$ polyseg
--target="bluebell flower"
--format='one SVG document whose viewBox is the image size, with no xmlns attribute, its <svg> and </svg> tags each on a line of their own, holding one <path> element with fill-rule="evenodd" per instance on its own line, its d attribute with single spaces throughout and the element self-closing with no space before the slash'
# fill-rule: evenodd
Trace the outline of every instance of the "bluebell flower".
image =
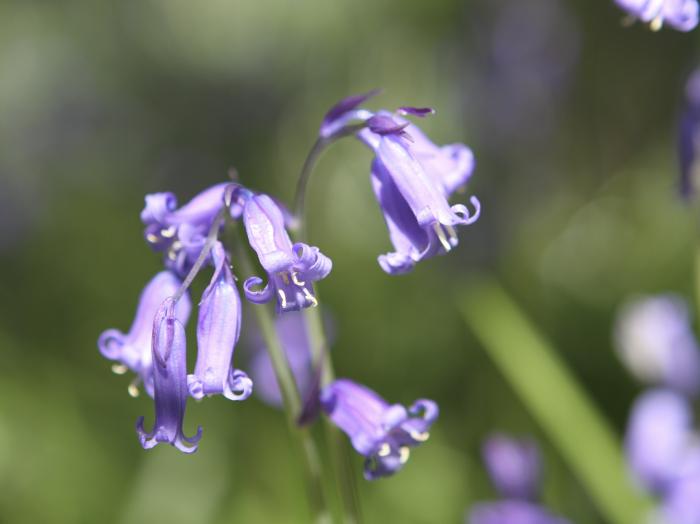
<svg viewBox="0 0 700 524">
<path fill-rule="evenodd" d="M 696 70 L 686 82 L 684 103 L 679 124 L 679 156 L 681 172 L 681 194 L 687 198 L 694 196 L 700 183 L 700 166 L 698 162 L 700 147 L 700 70 Z"/>
<path fill-rule="evenodd" d="M 168 443 L 185 453 L 195 453 L 202 431 L 200 426 L 194 437 L 186 437 L 182 429 L 188 393 L 187 382 L 186 342 L 184 326 L 176 317 L 174 304 L 172 298 L 166 300 L 159 309 L 153 321 L 152 353 L 154 386 L 155 420 L 152 431 L 148 432 L 144 429 L 144 417 L 140 417 L 135 425 L 143 449 L 150 449 L 160 443 Z"/>
<path fill-rule="evenodd" d="M 449 205 L 448 199 L 456 189 L 463 187 L 471 176 L 474 166 L 473 154 L 465 145 L 457 144 L 441 147 L 436 146 L 414 125 L 398 116 L 382 111 L 367 120 L 367 127 L 358 133 L 358 137 L 376 153 L 371 166 L 371 178 L 374 191 L 383 213 L 395 251 L 378 257 L 379 265 L 389 274 L 408 273 L 418 261 L 451 251 L 458 243 L 456 227 L 474 223 L 478 218 L 480 211 L 479 200 L 472 196 L 470 200 L 475 209 L 473 215 L 463 204 Z M 419 110 L 403 109 L 404 114 L 419 114 Z"/>
<path fill-rule="evenodd" d="M 569 524 L 569 521 L 553 514 L 546 509 L 537 504 L 525 500 L 513 499 L 496 502 L 475 504 L 469 512 L 468 519 L 468 524 Z"/>
<path fill-rule="evenodd" d="M 145 226 L 144 235 L 145 239 L 154 250 L 165 253 L 164 261 L 166 267 L 183 276 L 187 273 L 204 246 L 207 234 L 216 216 L 225 204 L 224 198 L 231 183 L 220 183 L 201 192 L 180 208 L 177 207 L 177 200 L 174 194 L 167 192 L 150 194 L 145 197 L 145 207 L 141 213 L 141 219 Z M 236 219 L 241 213 L 240 206 L 234 204 L 231 208 L 231 216 Z"/>
<path fill-rule="evenodd" d="M 313 378 L 311 348 L 303 312 L 290 312 L 275 317 L 275 329 L 281 346 L 293 375 L 301 398 L 308 399 Z M 265 403 L 277 407 L 282 407 L 282 397 L 271 361 L 263 340 L 253 340 L 254 351 L 250 364 L 251 375 L 255 384 L 255 392 Z"/>
<path fill-rule="evenodd" d="M 263 279 L 255 276 L 248 278 L 243 285 L 246 298 L 253 303 L 265 303 L 275 299 L 278 312 L 295 311 L 318 304 L 313 292 L 313 282 L 323 279 L 330 273 L 332 266 L 331 260 L 321 253 L 319 249 L 303 243 L 292 244 L 285 227 L 285 218 L 282 210 L 269 196 L 262 194 L 249 194 L 245 200 L 243 211 L 243 220 L 250 245 L 256 251 L 261 265 L 267 273 L 268 279 L 263 289 L 255 289 L 263 284 Z"/>
<path fill-rule="evenodd" d="M 433 401 L 425 399 L 416 400 L 408 409 L 399 404 L 389 404 L 377 394 L 366 387 L 346 379 L 339 379 L 324 387 L 320 396 L 321 408 L 334 424 L 347 434 L 355 450 L 365 457 L 364 476 L 368 481 L 393 474 L 400 470 L 409 459 L 411 448 L 418 446 L 429 438 L 429 430 L 439 413 L 438 407 Z"/>
<path fill-rule="evenodd" d="M 196 399 L 200 399 L 207 395 L 222 394 L 227 398 L 233 400 L 245 400 L 251 393 L 253 384 L 244 371 L 233 369 L 232 362 L 235 346 L 240 336 L 241 320 L 241 302 L 223 245 L 217 241 L 212 251 L 215 270 L 209 285 L 205 290 L 200 303 L 197 330 L 197 339 L 198 351 L 194 374 L 188 376 L 187 381 L 190 394 Z"/>
<path fill-rule="evenodd" d="M 538 495 L 540 488 L 541 467 L 538 446 L 531 439 L 516 440 L 501 434 L 497 434 L 487 438 L 482 451 L 484 461 L 493 483 L 503 497 L 534 500 Z"/>
<path fill-rule="evenodd" d="M 700 349 L 693 333 L 686 303 L 681 298 L 674 295 L 661 295 L 637 299 L 624 305 L 618 316 L 615 332 L 616 349 L 621 359 L 633 374 L 639 379 L 653 385 L 664 385 L 689 395 L 696 395 L 700 387 Z"/>
<path fill-rule="evenodd" d="M 181 281 L 170 271 L 162 271 L 153 277 L 143 290 L 140 296 L 134 320 L 128 333 L 124 333 L 116 329 L 108 329 L 101 334 L 98 340 L 98 347 L 102 355 L 116 363 L 113 367 L 114 372 L 121 374 L 129 370 L 137 374 L 149 395 L 153 396 L 153 384 L 151 343 L 154 317 L 160 306 L 166 298 L 173 296 L 181 285 Z M 185 293 L 175 307 L 175 316 L 182 324 L 186 324 L 190 313 L 191 307 L 189 296 Z M 130 384 L 129 391 L 134 397 L 138 394 L 137 381 Z"/>
<path fill-rule="evenodd" d="M 695 28 L 698 23 L 698 0 L 614 0 L 618 6 L 626 11 L 633 17 L 645 23 L 649 23 L 652 30 L 659 30 L 664 24 L 672 27 L 680 31 L 686 32 Z"/>
</svg>

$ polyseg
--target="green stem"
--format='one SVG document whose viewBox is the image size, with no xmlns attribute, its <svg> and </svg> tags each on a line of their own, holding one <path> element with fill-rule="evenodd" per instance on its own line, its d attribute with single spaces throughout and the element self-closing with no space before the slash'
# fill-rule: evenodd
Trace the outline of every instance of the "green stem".
<svg viewBox="0 0 700 524">
<path fill-rule="evenodd" d="M 301 452 L 303 461 L 306 487 L 313 519 L 316 524 L 325 524 L 331 522 L 331 516 L 328 509 L 324 493 L 318 449 L 308 428 L 300 428 L 296 422 L 301 410 L 301 403 L 298 391 L 292 372 L 276 331 L 272 314 L 266 305 L 253 305 L 253 310 L 279 385 L 289 430 Z M 236 233 L 236 238 L 233 244 L 236 263 L 244 274 L 252 274 L 253 266 L 246 251 L 241 248 L 242 244 Z"/>
<path fill-rule="evenodd" d="M 626 524 L 643 522 L 652 506 L 650 500 L 635 490 L 626 474 L 627 469 L 618 437 L 557 353 L 530 322 L 516 304 L 496 281 L 484 276 L 477 285 L 464 288 L 457 299 L 464 320 L 478 338 L 485 350 L 541 426 L 598 506 L 605 521 L 614 524 Z"/>
</svg>

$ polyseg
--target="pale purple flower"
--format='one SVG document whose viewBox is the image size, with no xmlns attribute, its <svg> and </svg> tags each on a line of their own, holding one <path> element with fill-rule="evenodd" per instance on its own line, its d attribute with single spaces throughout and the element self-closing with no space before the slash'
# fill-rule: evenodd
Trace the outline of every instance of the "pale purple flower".
<svg viewBox="0 0 700 524">
<path fill-rule="evenodd" d="M 546 509 L 536 504 L 527 501 L 517 500 L 506 500 L 495 502 L 476 504 L 471 510 L 467 519 L 468 524 L 569 524 L 568 520 L 555 516 Z"/>
<path fill-rule="evenodd" d="M 621 310 L 616 324 L 615 335 L 616 348 L 621 359 L 636 377 L 648 383 L 666 385 L 687 394 L 697 394 L 700 384 L 700 349 L 692 331 L 687 306 L 682 299 L 673 295 L 661 295 L 652 297 L 644 297 L 626 304 Z"/>
<path fill-rule="evenodd" d="M 165 253 L 164 259 L 166 267 L 183 276 L 187 273 L 204 246 L 207 234 L 217 214 L 225 204 L 224 198 L 232 183 L 220 183 L 201 192 L 178 209 L 175 194 L 167 192 L 150 194 L 145 197 L 145 207 L 141 213 L 141 219 L 145 226 L 144 237 L 154 250 Z M 240 214 L 240 206 L 234 204 L 231 208 L 232 217 L 237 218 Z"/>
<path fill-rule="evenodd" d="M 692 454 L 683 465 L 681 472 L 669 487 L 663 497 L 660 513 L 668 524 L 700 524 L 700 518 L 700 482 L 700 449 L 696 446 Z"/>
<path fill-rule="evenodd" d="M 312 384 L 311 353 L 310 343 L 306 327 L 306 323 L 302 312 L 291 312 L 275 317 L 275 328 L 279 341 L 284 352 L 293 375 L 301 398 L 307 399 L 311 391 Z M 255 352 L 250 363 L 250 369 L 255 385 L 255 392 L 265 403 L 277 407 L 283 406 L 281 394 L 270 358 L 263 341 L 255 341 Z"/>
<path fill-rule="evenodd" d="M 651 24 L 651 28 L 655 30 L 659 29 L 665 24 L 670 26 L 680 31 L 686 32 L 695 28 L 698 23 L 698 0 L 615 0 L 615 3 L 621 8 L 629 13 L 633 17 L 645 23 Z"/>
<path fill-rule="evenodd" d="M 625 440 L 626 454 L 634 476 L 643 485 L 655 493 L 665 493 L 672 484 L 681 474 L 683 468 L 694 451 L 692 433 L 692 412 L 688 401 L 680 395 L 670 390 L 653 390 L 644 394 L 636 401 L 630 416 Z"/>
<path fill-rule="evenodd" d="M 210 284 L 205 290 L 200 303 L 197 330 L 198 351 L 194 374 L 187 376 L 187 382 L 190 394 L 196 399 L 200 399 L 207 395 L 222 394 L 230 400 L 244 400 L 251 394 L 253 384 L 244 371 L 233 369 L 232 363 L 235 346 L 239 339 L 241 323 L 241 302 L 223 245 L 217 241 L 212 251 L 215 268 Z"/>
<path fill-rule="evenodd" d="M 152 431 L 146 432 L 143 425 L 144 417 L 137 419 L 136 428 L 143 449 L 150 449 L 160 443 L 169 443 L 185 453 L 194 453 L 197 449 L 197 444 L 201 437 L 202 430 L 200 426 L 195 436 L 190 438 L 185 436 L 182 428 L 188 392 L 187 383 L 186 341 L 184 326 L 175 316 L 173 298 L 166 300 L 159 309 L 153 321 L 153 338 L 152 342 L 155 414 L 155 419 Z"/>
<path fill-rule="evenodd" d="M 700 183 L 700 165 L 698 165 L 698 154 L 700 150 L 700 70 L 696 70 L 687 81 L 685 89 L 684 105 L 679 124 L 679 156 L 681 172 L 681 194 L 688 199 L 695 194 Z"/>
<path fill-rule="evenodd" d="M 262 194 L 250 194 L 246 199 L 243 211 L 243 220 L 250 245 L 256 252 L 263 269 L 267 272 L 268 282 L 261 291 L 253 288 L 263 285 L 263 279 L 254 276 L 247 279 L 243 286 L 245 295 L 248 300 L 255 303 L 265 303 L 271 300 L 276 300 L 278 312 L 298 310 L 318 304 L 313 292 L 313 282 L 323 279 L 330 273 L 332 266 L 331 260 L 321 253 L 319 249 L 303 243 L 292 244 L 285 227 L 284 215 L 280 208 L 269 196 Z"/>
<path fill-rule="evenodd" d="M 143 290 L 141 294 L 133 323 L 128 333 L 124 333 L 116 329 L 110 329 L 103 332 L 98 339 L 98 347 L 102 355 L 116 363 L 113 367 L 113 371 L 120 374 L 130 370 L 138 375 L 149 395 L 153 395 L 152 355 L 151 348 L 153 325 L 153 320 L 160 306 L 166 298 L 173 296 L 181 285 L 180 281 L 171 271 L 162 271 L 153 277 Z M 190 313 L 191 307 L 189 296 L 185 293 L 175 307 L 175 316 L 182 324 L 186 324 Z M 136 383 L 132 383 L 128 391 L 134 396 L 138 394 Z"/>
<path fill-rule="evenodd" d="M 358 133 L 359 138 L 376 153 L 371 168 L 372 186 L 384 215 L 392 242 L 396 251 L 382 255 L 378 259 L 380 265 L 389 275 L 409 272 L 418 261 L 440 254 L 446 253 L 459 244 L 455 227 L 474 223 L 478 219 L 480 208 L 479 200 L 472 196 L 470 200 L 475 209 L 473 216 L 463 204 L 450 206 L 448 199 L 454 190 L 465 185 L 473 170 L 474 165 L 473 156 L 467 146 L 457 145 L 438 147 L 431 143 L 415 125 L 386 112 L 380 112 L 368 120 L 368 127 Z M 410 113 L 406 108 L 402 108 L 403 114 Z M 415 115 L 422 110 L 414 110 Z"/>
<path fill-rule="evenodd" d="M 320 397 L 321 407 L 332 422 L 348 435 L 355 450 L 366 458 L 364 468 L 365 479 L 372 480 L 393 474 L 401 469 L 410 457 L 410 449 L 419 445 L 429 438 L 428 430 L 436 419 L 439 412 L 437 404 L 431 400 L 421 399 L 413 403 L 409 409 L 399 404 L 389 404 L 374 392 L 366 387 L 346 379 L 339 379 L 322 389 Z"/>
<path fill-rule="evenodd" d="M 527 439 L 519 440 L 513 439 L 501 434 L 497 434 L 488 438 L 482 449 L 483 458 L 492 481 L 502 497 L 518 499 L 535 499 L 539 493 L 541 472 L 540 457 L 537 445 L 531 440 Z"/>
</svg>

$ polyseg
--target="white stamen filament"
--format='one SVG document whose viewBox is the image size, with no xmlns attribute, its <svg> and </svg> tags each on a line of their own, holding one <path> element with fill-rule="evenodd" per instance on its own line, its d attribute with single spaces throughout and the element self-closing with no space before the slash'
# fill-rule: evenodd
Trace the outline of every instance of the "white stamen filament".
<svg viewBox="0 0 700 524">
<path fill-rule="evenodd" d="M 296 285 L 300 287 L 303 287 L 305 284 L 305 282 L 298 279 L 298 273 L 294 272 L 292 272 L 291 275 L 292 282 Z"/>
<path fill-rule="evenodd" d="M 309 292 L 307 288 L 303 287 L 303 293 L 306 298 L 312 303 L 312 307 L 317 307 L 318 303 L 317 299 Z"/>
<path fill-rule="evenodd" d="M 433 225 L 434 230 L 438 237 L 438 238 L 446 252 L 450 251 L 452 247 L 449 243 L 447 239 L 444 231 L 441 224 L 436 221 Z"/>
<path fill-rule="evenodd" d="M 287 301 L 285 292 L 282 290 L 278 290 L 278 293 L 281 300 L 281 305 L 282 309 L 286 309 L 287 305 Z"/>
</svg>

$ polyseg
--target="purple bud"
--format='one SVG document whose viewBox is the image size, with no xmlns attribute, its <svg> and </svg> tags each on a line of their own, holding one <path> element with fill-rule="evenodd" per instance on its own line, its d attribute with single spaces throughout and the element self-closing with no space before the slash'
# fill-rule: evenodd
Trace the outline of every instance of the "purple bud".
<svg viewBox="0 0 700 524">
<path fill-rule="evenodd" d="M 205 395 L 222 394 L 230 400 L 244 400 L 252 393 L 252 382 L 245 373 L 232 367 L 234 348 L 239 339 L 241 323 L 241 302 L 223 246 L 218 241 L 211 252 L 215 263 L 215 271 L 210 283 L 204 292 L 200 304 L 197 331 L 198 351 L 195 372 L 187 377 L 189 392 L 195 399 L 202 399 Z"/>
<path fill-rule="evenodd" d="M 365 119 L 372 115 L 369 112 L 357 109 L 360 105 L 370 98 L 375 96 L 381 92 L 381 90 L 373 90 L 363 94 L 350 96 L 340 101 L 328 111 L 323 120 L 320 129 L 320 136 L 328 138 L 341 129 L 351 120 L 360 119 Z"/>
<path fill-rule="evenodd" d="M 410 124 L 406 122 L 399 123 L 390 116 L 379 114 L 371 117 L 367 122 L 368 129 L 373 133 L 384 136 L 387 135 L 393 135 L 411 140 L 410 136 L 403 130 Z"/>
<path fill-rule="evenodd" d="M 661 28 L 664 23 L 680 31 L 686 32 L 695 28 L 698 23 L 698 0 L 615 0 L 615 3 L 634 17 L 645 23 L 650 23 L 653 30 L 657 30 Z"/>
<path fill-rule="evenodd" d="M 494 435 L 487 440 L 483 448 L 484 461 L 490 476 L 495 486 L 503 497 L 517 499 L 528 499 L 533 500 L 537 497 L 540 486 L 541 469 L 539 452 L 535 443 L 530 440 L 515 440 L 502 435 Z"/>
<path fill-rule="evenodd" d="M 153 336 L 152 341 L 155 412 L 155 422 L 151 432 L 146 432 L 143 427 L 144 417 L 139 417 L 136 427 L 143 449 L 150 449 L 161 443 L 169 443 L 185 453 L 194 453 L 197 449 L 197 444 L 201 437 L 201 427 L 199 427 L 195 436 L 191 438 L 185 436 L 182 428 L 187 398 L 186 343 L 184 326 L 175 316 L 173 300 L 168 298 L 160 307 L 153 321 Z"/>
<path fill-rule="evenodd" d="M 393 474 L 400 470 L 409 459 L 410 449 L 419 445 L 429 438 L 429 430 L 439 413 L 437 405 L 432 401 L 424 399 L 418 400 L 408 409 L 398 404 L 390 405 L 370 389 L 346 379 L 339 379 L 324 388 L 320 398 L 323 411 L 328 415 L 332 422 L 348 435 L 355 450 L 365 457 L 364 476 L 368 481 Z"/>
<path fill-rule="evenodd" d="M 418 117 L 424 117 L 435 114 L 435 109 L 428 107 L 417 107 L 403 106 L 398 109 L 398 113 L 402 115 L 410 115 Z"/>
<path fill-rule="evenodd" d="M 546 509 L 536 504 L 520 500 L 506 500 L 498 502 L 476 504 L 469 513 L 468 524 L 569 524 L 568 520 L 555 516 Z"/>
<path fill-rule="evenodd" d="M 321 253 L 317 247 L 311 247 L 303 243 L 292 244 L 286 229 L 283 213 L 274 201 L 266 195 L 253 195 L 247 201 L 242 214 L 249 242 L 258 255 L 260 263 L 268 275 L 268 282 L 262 290 L 253 289 L 262 284 L 263 280 L 258 277 L 250 277 L 244 283 L 244 291 L 247 299 L 254 303 L 265 303 L 273 299 L 277 300 L 277 312 L 298 310 L 318 304 L 313 292 L 312 283 L 326 277 L 330 272 L 332 265 L 331 261 Z"/>
<path fill-rule="evenodd" d="M 681 298 L 673 295 L 661 295 L 638 299 L 623 306 L 617 320 L 615 332 L 616 349 L 621 359 L 637 378 L 648 383 L 665 385 L 690 395 L 696 395 L 700 386 L 700 350 L 691 328 L 687 306 Z"/>
<path fill-rule="evenodd" d="M 684 398 L 669 390 L 654 390 L 644 394 L 635 402 L 628 425 L 625 444 L 627 456 L 632 470 L 639 482 L 649 489 L 662 494 L 677 478 L 692 451 L 692 415 L 690 406 Z"/>
<path fill-rule="evenodd" d="M 112 329 L 107 330 L 100 335 L 98 342 L 99 349 L 103 356 L 117 363 L 114 367 L 115 372 L 122 373 L 128 369 L 139 375 L 148 394 L 153 396 L 152 356 L 151 345 L 154 316 L 165 299 L 174 295 L 182 283 L 171 271 L 162 271 L 152 278 L 141 293 L 135 317 L 129 332 L 125 334 L 118 330 Z M 190 297 L 186 293 L 175 306 L 175 315 L 181 323 L 186 324 L 191 308 Z M 128 391 L 133 395 L 138 395 L 138 389 L 133 382 Z"/>
</svg>

